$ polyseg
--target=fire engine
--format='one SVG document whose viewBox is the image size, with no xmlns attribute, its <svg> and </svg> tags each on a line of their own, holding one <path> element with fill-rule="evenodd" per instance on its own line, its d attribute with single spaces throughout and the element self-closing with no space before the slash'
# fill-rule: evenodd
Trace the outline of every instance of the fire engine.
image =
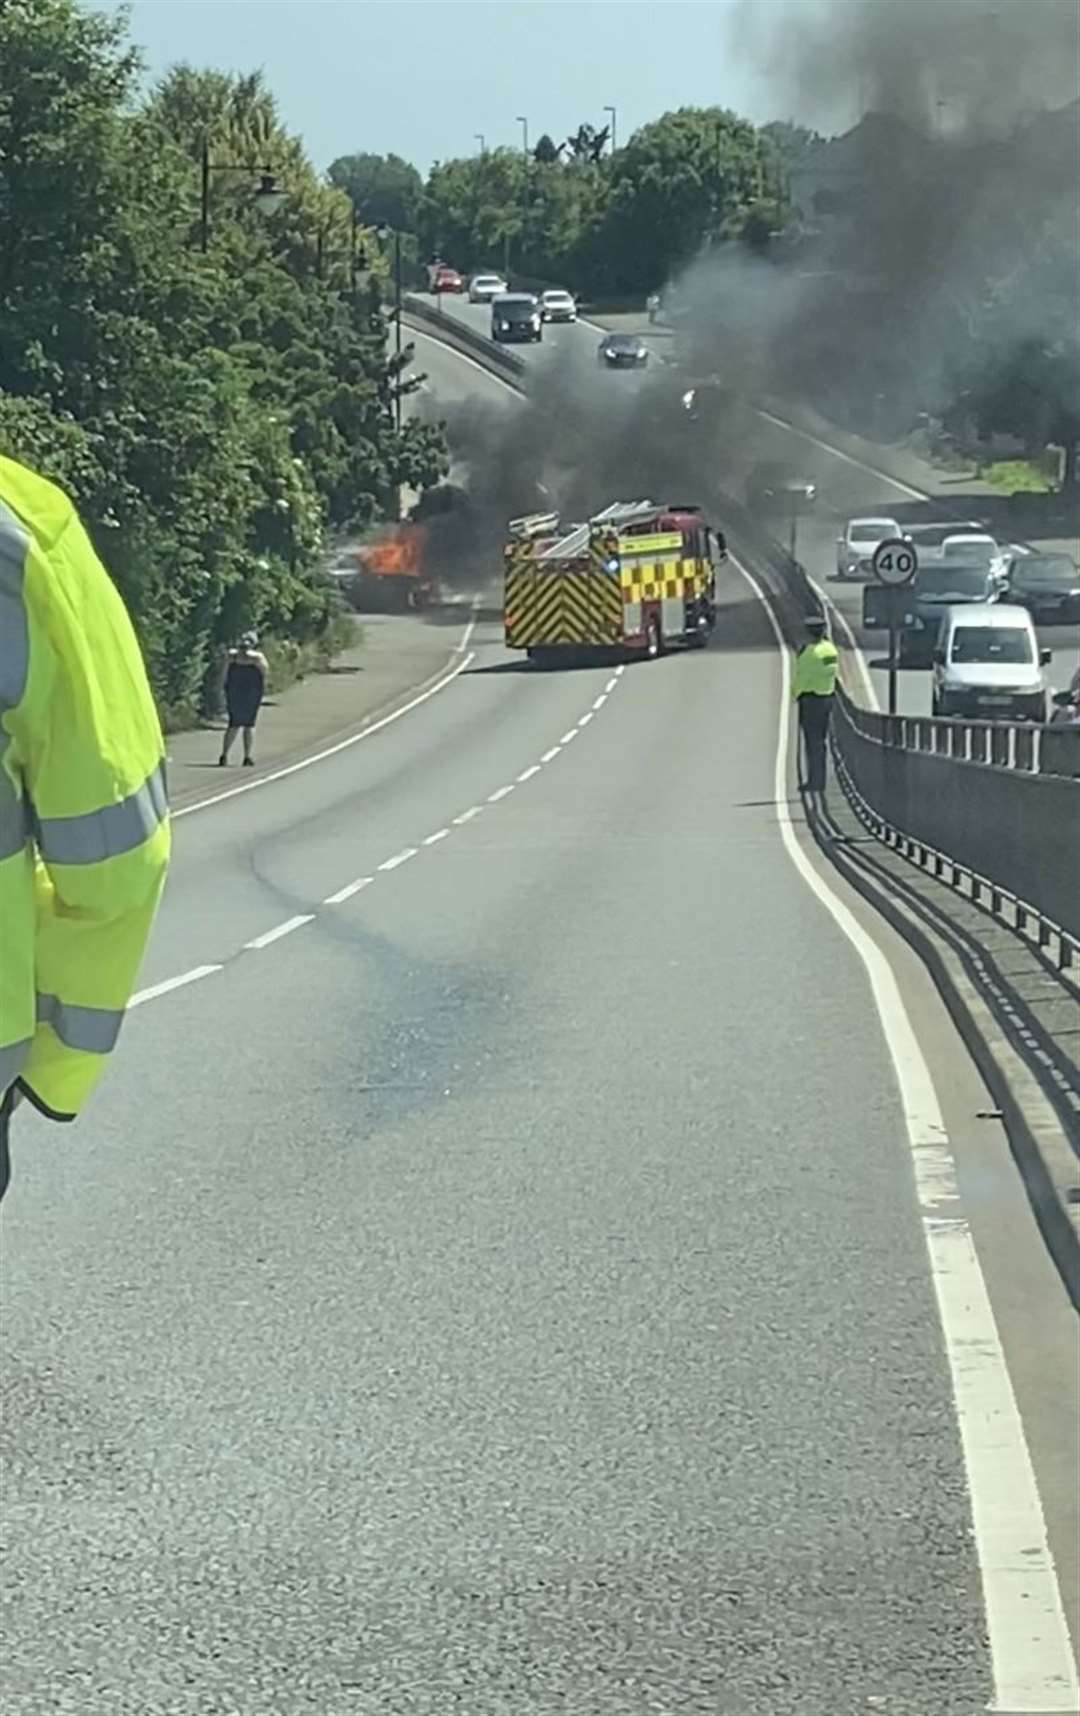
<svg viewBox="0 0 1080 1716">
<path fill-rule="evenodd" d="M 716 573 L 727 553 L 723 533 L 708 524 L 697 506 L 678 504 L 659 505 L 648 500 L 614 503 L 581 524 L 563 524 L 555 513 L 539 513 L 510 521 L 505 549 L 504 617 L 506 646 L 523 650 L 540 666 L 583 648 L 619 648 L 652 659 L 673 645 L 703 647 L 716 623 Z"/>
</svg>

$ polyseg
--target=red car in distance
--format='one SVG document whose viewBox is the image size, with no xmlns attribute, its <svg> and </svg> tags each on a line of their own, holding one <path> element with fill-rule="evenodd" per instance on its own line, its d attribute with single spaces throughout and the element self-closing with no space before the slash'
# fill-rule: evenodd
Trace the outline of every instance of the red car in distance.
<svg viewBox="0 0 1080 1716">
<path fill-rule="evenodd" d="M 446 293 L 461 294 L 464 290 L 464 280 L 457 270 L 445 265 L 439 265 L 432 270 L 431 290 L 437 294 Z"/>
</svg>

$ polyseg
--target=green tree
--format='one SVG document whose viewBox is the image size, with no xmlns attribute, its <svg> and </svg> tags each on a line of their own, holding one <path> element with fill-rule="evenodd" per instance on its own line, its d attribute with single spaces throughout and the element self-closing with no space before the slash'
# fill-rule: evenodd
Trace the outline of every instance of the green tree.
<svg viewBox="0 0 1080 1716">
<path fill-rule="evenodd" d="M 610 192 L 604 216 L 590 240 L 592 270 L 599 284 L 615 290 L 642 292 L 652 289 L 695 255 L 705 243 L 716 244 L 742 236 L 753 205 L 780 200 L 775 156 L 750 123 L 723 109 L 683 108 L 639 129 L 610 164 Z"/>
<path fill-rule="evenodd" d="M 412 233 L 417 232 L 424 187 L 421 176 L 414 166 L 395 154 L 358 153 L 339 157 L 329 166 L 328 175 L 331 184 L 348 195 L 366 225 L 375 227 L 384 224 L 398 231 Z"/>
</svg>

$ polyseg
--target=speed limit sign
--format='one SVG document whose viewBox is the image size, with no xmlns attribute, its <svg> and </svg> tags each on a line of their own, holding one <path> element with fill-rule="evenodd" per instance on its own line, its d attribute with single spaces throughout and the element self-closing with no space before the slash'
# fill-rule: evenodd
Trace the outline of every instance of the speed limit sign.
<svg viewBox="0 0 1080 1716">
<path fill-rule="evenodd" d="M 871 565 L 874 577 L 883 585 L 897 587 L 910 583 L 914 579 L 918 566 L 916 551 L 911 543 L 903 539 L 887 539 L 879 543 L 873 554 Z"/>
</svg>

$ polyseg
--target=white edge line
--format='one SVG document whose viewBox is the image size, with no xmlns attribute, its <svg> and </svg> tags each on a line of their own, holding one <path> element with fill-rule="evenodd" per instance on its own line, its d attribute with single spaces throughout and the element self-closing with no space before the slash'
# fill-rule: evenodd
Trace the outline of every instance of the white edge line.
<svg viewBox="0 0 1080 1716">
<path fill-rule="evenodd" d="M 532 765 L 520 773 L 516 778 L 517 784 L 523 784 L 540 772 L 541 765 L 538 763 Z"/>
<path fill-rule="evenodd" d="M 540 760 L 542 764 L 550 763 L 560 752 L 563 746 L 559 745 L 555 745 L 542 755 Z"/>
<path fill-rule="evenodd" d="M 374 878 L 369 876 L 360 878 L 350 883 L 335 893 L 329 896 L 322 902 L 326 905 L 336 905 L 344 902 L 372 884 Z"/>
<path fill-rule="evenodd" d="M 422 843 L 424 847 L 431 847 L 450 836 L 450 828 L 443 828 L 427 836 Z"/>
<path fill-rule="evenodd" d="M 835 457 L 852 466 L 887 483 L 911 498 L 921 501 L 929 501 L 933 497 L 844 451 L 812 433 L 782 418 L 759 406 L 752 406 L 754 413 L 764 420 L 806 440 Z"/>
<path fill-rule="evenodd" d="M 500 801 L 514 791 L 514 784 L 508 784 L 497 789 L 492 793 L 488 795 L 487 803 L 495 803 Z"/>
<path fill-rule="evenodd" d="M 995 1686 L 994 1709 L 1024 1716 L 1073 1716 L 1080 1703 L 1080 1685 L 1033 1465 L 987 1287 L 967 1219 L 958 1211 L 954 1160 L 930 1070 L 917 1040 L 888 956 L 804 855 L 795 834 L 787 794 L 790 706 L 789 654 L 771 602 L 758 580 L 732 556 L 732 561 L 763 605 L 780 652 L 782 692 L 774 778 L 778 825 L 788 858 L 860 957 L 866 971 L 900 1091 L 930 1267 L 951 1378 L 981 1575 Z M 952 1206 L 943 1217 L 941 1203 Z"/>
<path fill-rule="evenodd" d="M 192 969 L 176 977 L 165 980 L 140 991 L 133 995 L 127 1004 L 129 1010 L 220 971 L 224 969 L 221 964 L 207 964 Z"/>
<path fill-rule="evenodd" d="M 442 690 L 476 660 L 475 652 L 470 652 L 434 684 L 389 714 L 354 734 L 292 764 L 197 802 L 172 811 L 171 820 L 175 822 L 181 818 L 283 779 L 335 755 L 372 736 L 421 705 Z"/>
<path fill-rule="evenodd" d="M 525 390 L 502 375 L 487 367 L 475 358 L 461 351 L 447 339 L 439 337 L 438 333 L 430 330 L 418 319 L 408 322 L 410 333 L 430 342 L 481 373 L 487 381 L 492 381 L 519 397 L 526 397 Z M 406 320 L 410 315 L 407 309 L 404 313 Z M 465 323 L 468 327 L 472 328 L 472 323 Z"/>
<path fill-rule="evenodd" d="M 482 814 L 484 806 L 473 806 L 460 815 L 453 818 L 452 821 L 454 825 L 459 826 L 464 825 L 476 817 Z"/>
<path fill-rule="evenodd" d="M 418 848 L 406 848 L 391 857 L 376 867 L 381 872 L 391 872 L 416 856 L 418 852 Z"/>
<path fill-rule="evenodd" d="M 260 936 L 244 944 L 246 950 L 261 950 L 314 920 L 314 914 L 300 914 L 293 917 Z"/>
</svg>

